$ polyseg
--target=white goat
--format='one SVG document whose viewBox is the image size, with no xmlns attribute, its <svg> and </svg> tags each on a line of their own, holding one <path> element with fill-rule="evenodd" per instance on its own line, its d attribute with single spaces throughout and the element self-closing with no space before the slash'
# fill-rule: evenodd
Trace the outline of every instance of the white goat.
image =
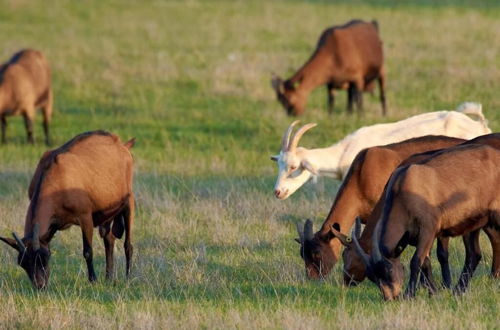
<svg viewBox="0 0 500 330">
<path fill-rule="evenodd" d="M 272 161 L 277 161 L 279 169 L 278 177 L 274 189 L 275 196 L 280 199 L 286 199 L 305 183 L 313 176 L 329 176 L 342 179 L 359 151 L 369 147 L 399 142 L 411 138 L 427 135 L 441 135 L 466 139 L 471 139 L 480 135 L 491 133 L 486 120 L 482 113 L 482 105 L 477 103 L 467 102 L 457 107 L 457 111 L 440 111 L 421 114 L 393 123 L 378 124 L 361 128 L 350 134 L 336 144 L 326 148 L 308 149 L 297 146 L 300 139 L 307 130 L 313 128 L 317 124 L 307 124 L 300 128 L 290 140 L 292 129 L 299 121 L 294 121 L 285 132 L 283 136 L 280 154 L 271 157 Z M 466 114 L 478 116 L 479 121 L 472 120 Z"/>
</svg>

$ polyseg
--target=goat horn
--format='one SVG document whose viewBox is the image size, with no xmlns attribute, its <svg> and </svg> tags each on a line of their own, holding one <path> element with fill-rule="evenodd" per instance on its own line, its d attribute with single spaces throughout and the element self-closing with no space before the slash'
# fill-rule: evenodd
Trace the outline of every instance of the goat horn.
<svg viewBox="0 0 500 330">
<path fill-rule="evenodd" d="M 361 239 L 361 219 L 358 215 L 356 218 L 356 223 L 358 223 L 359 221 L 360 225 L 359 226 L 355 226 L 355 230 L 353 234 L 354 235 L 359 239 L 360 237 Z"/>
<path fill-rule="evenodd" d="M 357 235 L 355 233 L 359 231 L 361 231 L 361 222 L 359 218 L 357 216 L 356 220 L 354 232 L 352 235 L 352 237 L 357 252 L 362 259 L 367 268 L 370 264 L 370 260 L 369 256 L 362 248 L 359 243 Z"/>
<path fill-rule="evenodd" d="M 373 262 L 377 262 L 382 260 L 382 255 L 380 249 L 381 231 L 382 221 L 379 221 L 376 226 L 374 232 L 372 236 L 372 252 Z"/>
<path fill-rule="evenodd" d="M 282 145 L 281 147 L 282 151 L 287 151 L 290 139 L 291 134 L 294 126 L 300 122 L 301 121 L 297 120 L 293 122 L 292 122 L 284 133 L 282 139 Z"/>
<path fill-rule="evenodd" d="M 15 232 L 12 233 L 12 234 L 18 245 L 18 250 L 21 252 L 27 249 L 26 248 L 26 247 L 23 242 Z"/>
<path fill-rule="evenodd" d="M 33 250 L 36 251 L 40 249 L 39 231 L 40 227 L 39 223 L 36 223 L 34 226 L 33 230 L 32 241 Z"/>
<path fill-rule="evenodd" d="M 301 127 L 295 134 L 291 140 L 288 147 L 288 151 L 294 151 L 296 148 L 300 139 L 305 132 L 314 127 L 318 124 L 315 123 L 310 123 Z"/>
<path fill-rule="evenodd" d="M 300 243 L 302 244 L 304 241 L 304 237 L 303 226 L 301 222 L 297 222 L 296 224 L 297 232 L 299 236 Z"/>
<path fill-rule="evenodd" d="M 309 219 L 307 219 L 304 226 L 304 238 L 307 242 L 307 240 L 312 240 L 313 238 L 313 224 L 311 220 Z"/>
</svg>

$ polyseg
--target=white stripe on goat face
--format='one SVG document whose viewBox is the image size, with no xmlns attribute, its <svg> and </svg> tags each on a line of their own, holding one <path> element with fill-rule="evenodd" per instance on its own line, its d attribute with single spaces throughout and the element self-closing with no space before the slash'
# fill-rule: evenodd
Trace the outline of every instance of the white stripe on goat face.
<svg viewBox="0 0 500 330">
<path fill-rule="evenodd" d="M 298 156 L 296 152 L 285 152 L 281 151 L 277 160 L 278 166 L 278 177 L 274 189 L 275 196 L 279 199 L 283 200 L 287 198 L 311 178 L 312 173 L 304 168 L 302 165 L 301 157 Z"/>
</svg>

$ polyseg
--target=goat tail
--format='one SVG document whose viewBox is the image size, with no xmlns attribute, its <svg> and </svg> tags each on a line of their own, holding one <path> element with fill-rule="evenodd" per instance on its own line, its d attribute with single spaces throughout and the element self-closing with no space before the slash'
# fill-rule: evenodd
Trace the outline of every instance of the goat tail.
<svg viewBox="0 0 500 330">
<path fill-rule="evenodd" d="M 484 128 L 488 128 L 488 121 L 483 114 L 482 110 L 482 106 L 481 103 L 471 102 L 465 102 L 461 104 L 456 108 L 457 113 L 458 112 L 468 115 L 478 116 L 480 122 L 486 127 Z"/>
<path fill-rule="evenodd" d="M 124 142 L 124 146 L 128 149 L 131 149 L 135 144 L 136 140 L 135 137 L 131 139 L 125 143 Z"/>
<path fill-rule="evenodd" d="M 371 22 L 375 27 L 378 32 L 379 30 L 379 25 L 377 20 L 372 20 L 372 22 Z"/>
</svg>

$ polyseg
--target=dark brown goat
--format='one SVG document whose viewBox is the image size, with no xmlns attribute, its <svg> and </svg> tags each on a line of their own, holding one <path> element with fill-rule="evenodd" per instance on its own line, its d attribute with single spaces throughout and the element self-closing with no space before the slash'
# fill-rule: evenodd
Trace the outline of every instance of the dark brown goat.
<svg viewBox="0 0 500 330">
<path fill-rule="evenodd" d="M 420 272 L 427 274 L 430 269 L 429 253 L 435 238 L 439 236 L 455 236 L 473 233 L 486 226 L 500 230 L 500 199 L 496 190 L 500 182 L 500 172 L 497 167 L 500 162 L 500 150 L 486 145 L 470 144 L 448 148 L 418 163 L 400 167 L 393 173 L 384 191 L 384 205 L 381 218 L 376 226 L 372 239 L 372 248 L 371 259 L 358 245 L 356 236 L 352 237 L 367 267 L 367 277 L 378 285 L 385 299 L 392 300 L 399 296 L 404 278 L 404 270 L 399 258 L 408 243 L 417 247 L 410 264 L 411 275 L 406 292 L 406 297 L 414 297 Z M 459 283 L 459 289 L 464 291 L 463 283 Z"/>
<path fill-rule="evenodd" d="M 453 146 L 466 141 L 461 139 L 442 136 L 425 136 L 383 146 L 378 146 L 365 149 L 358 153 L 351 166 L 339 190 L 329 213 L 320 230 L 313 235 L 312 222 L 307 221 L 303 228 L 297 227 L 301 244 L 301 254 L 305 262 L 306 272 L 309 278 L 318 278 L 327 276 L 340 257 L 341 242 L 333 235 L 332 226 L 342 233 L 349 233 L 356 217 L 360 216 L 364 221 L 368 218 L 382 193 L 385 185 L 391 174 L 403 160 L 413 154 Z M 346 283 L 350 283 L 352 278 L 345 276 Z"/>
<path fill-rule="evenodd" d="M 334 89 L 343 89 L 348 88 L 348 112 L 352 112 L 353 103 L 356 98 L 358 108 L 362 110 L 362 97 L 361 92 L 367 90 L 373 90 L 374 79 L 378 79 L 380 90 L 380 97 L 384 116 L 386 112 L 385 89 L 385 75 L 383 61 L 382 41 L 380 39 L 378 31 L 378 25 L 376 21 L 369 23 L 358 20 L 352 20 L 344 25 L 330 27 L 321 34 L 315 51 L 309 60 L 289 79 L 285 81 L 274 75 L 272 79 L 272 85 L 279 100 L 289 115 L 299 115 L 304 112 L 307 99 L 311 91 L 320 85 L 326 85 L 328 94 L 328 111 L 332 114 L 334 103 Z"/>
<path fill-rule="evenodd" d="M 335 235 L 346 246 L 343 252 L 344 270 L 344 280 L 356 283 L 363 281 L 366 275 L 366 268 L 362 258 L 356 250 L 354 242 L 345 235 L 339 233 L 335 234 L 335 230 L 332 229 Z M 479 246 L 479 231 L 472 234 L 467 234 L 463 236 L 464 244 L 466 248 L 466 260 L 462 273 L 460 277 L 458 290 L 466 287 L 469 279 L 481 258 L 481 254 Z M 382 197 L 377 203 L 374 209 L 369 217 L 366 221 L 366 225 L 362 234 L 358 233 L 357 237 L 363 250 L 370 254 L 371 250 L 371 238 L 375 227 L 382 213 L 384 201 Z M 493 259 L 491 273 L 492 277 L 500 277 L 500 232 L 494 228 L 488 227 L 483 228 L 490 241 L 493 253 Z M 438 243 L 437 254 L 442 270 L 443 281 L 446 287 L 451 287 L 451 276 L 448 261 L 448 247 L 449 237 L 438 237 Z M 495 148 L 500 149 L 500 133 L 494 133 L 481 136 L 463 143 L 463 145 L 474 144 L 481 144 L 488 145 Z M 402 162 L 399 166 L 404 166 L 417 163 L 430 157 L 443 150 L 437 150 L 413 155 Z"/>
<path fill-rule="evenodd" d="M 0 237 L 5 242 L 18 251 L 18 264 L 24 268 L 35 287 L 43 288 L 48 284 L 50 251 L 49 244 L 56 231 L 65 229 L 73 225 L 81 226 L 83 242 L 83 254 L 87 264 L 89 281 L 95 281 L 96 277 L 93 266 L 93 256 L 92 245 L 93 227 L 99 226 L 99 232 L 104 241 L 106 252 L 106 276 L 110 279 L 113 275 L 113 252 L 115 238 L 121 238 L 125 231 L 126 274 L 129 274 L 133 249 L 131 241 L 134 212 L 134 195 L 132 190 L 133 160 L 129 150 L 134 145 L 134 139 L 123 144 L 117 136 L 103 131 L 94 131 L 78 135 L 59 148 L 45 153 L 41 159 L 31 182 L 29 190 L 30 204 L 27 212 L 24 231 L 24 238 L 21 239 L 13 232 L 14 239 Z"/>
<path fill-rule="evenodd" d="M 37 108 L 42 108 L 43 118 L 43 123 L 46 144 L 50 145 L 49 126 L 52 114 L 52 110 L 53 98 L 51 86 L 51 75 L 48 63 L 42 53 L 35 50 L 27 49 L 14 54 L 9 61 L 0 66 L 0 117 L 2 132 L 2 143 L 6 143 L 6 130 L 7 124 L 6 117 L 12 115 L 22 115 L 24 119 L 27 135 L 27 139 L 29 143 L 34 143 L 32 125 Z"/>
</svg>

